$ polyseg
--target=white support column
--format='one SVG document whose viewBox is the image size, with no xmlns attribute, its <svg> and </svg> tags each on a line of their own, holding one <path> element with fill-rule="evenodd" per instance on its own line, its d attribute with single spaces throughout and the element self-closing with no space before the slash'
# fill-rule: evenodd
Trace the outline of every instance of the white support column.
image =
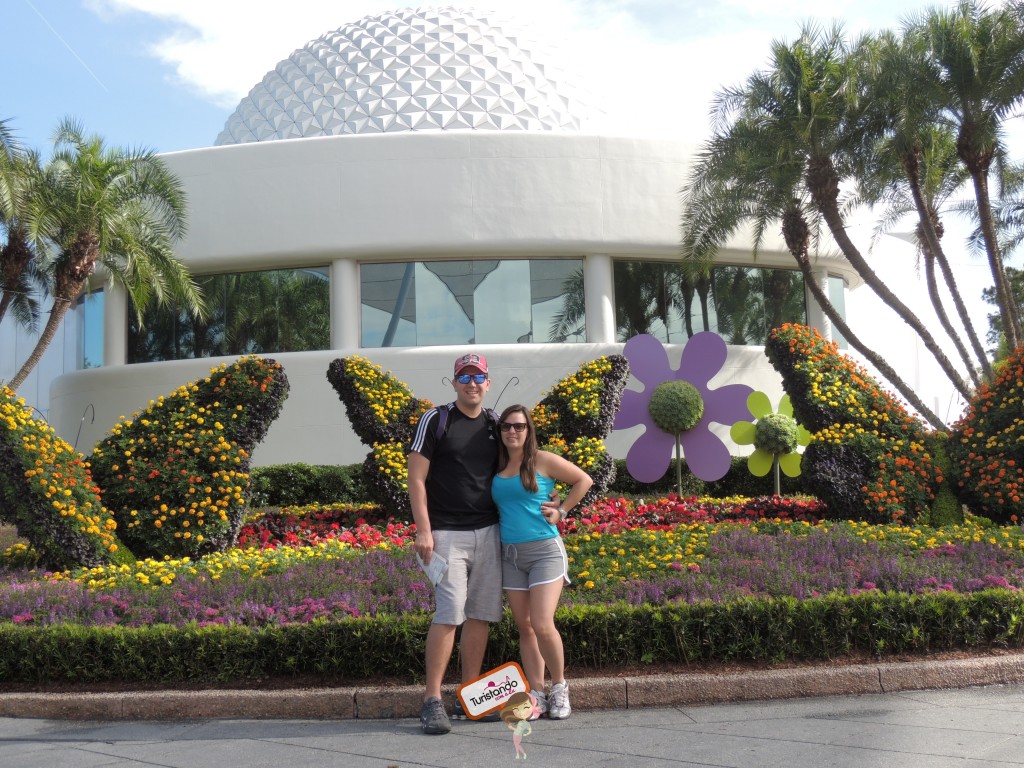
<svg viewBox="0 0 1024 768">
<path fill-rule="evenodd" d="M 586 341 L 593 343 L 615 343 L 614 279 L 612 258 L 606 254 L 586 254 L 584 258 L 584 275 L 586 325 Z"/>
<path fill-rule="evenodd" d="M 809 288 L 805 287 L 805 296 L 807 308 L 807 321 L 809 326 L 817 329 L 824 339 L 829 340 L 833 339 L 831 320 L 826 316 Z M 825 296 L 829 296 L 829 276 L 826 268 L 813 268 L 813 276 Z"/>
<path fill-rule="evenodd" d="M 352 259 L 345 258 L 333 261 L 330 266 L 330 336 L 332 349 L 357 349 L 360 345 L 360 324 L 361 320 L 360 307 L 359 274 L 358 263 Z"/>
<path fill-rule="evenodd" d="M 127 296 L 123 288 L 112 282 L 107 282 L 104 287 L 103 308 L 103 366 L 109 366 L 122 365 L 126 364 L 127 346 Z"/>
</svg>

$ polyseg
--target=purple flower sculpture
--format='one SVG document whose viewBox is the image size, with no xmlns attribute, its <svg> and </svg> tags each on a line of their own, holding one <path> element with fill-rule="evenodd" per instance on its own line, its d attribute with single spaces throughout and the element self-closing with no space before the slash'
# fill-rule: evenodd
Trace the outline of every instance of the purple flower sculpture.
<svg viewBox="0 0 1024 768">
<path fill-rule="evenodd" d="M 674 372 L 670 367 L 666 350 L 660 341 L 651 335 L 641 334 L 628 339 L 623 351 L 633 374 L 644 386 L 644 391 L 625 390 L 614 425 L 617 430 L 644 424 L 646 429 L 635 441 L 627 453 L 626 464 L 628 472 L 639 482 L 657 482 L 669 467 L 673 447 L 682 447 L 690 471 L 701 480 L 712 481 L 722 478 L 730 469 L 731 457 L 727 447 L 710 429 L 711 421 L 729 425 L 748 417 L 747 398 L 754 390 L 745 384 L 730 384 L 711 390 L 707 384 L 721 369 L 727 358 L 727 345 L 716 333 L 702 332 L 691 337 L 684 348 L 679 368 Z M 698 395 L 703 407 L 693 411 L 695 422 L 678 431 L 667 431 L 659 425 L 652 414 L 651 401 L 661 385 L 667 385 L 665 395 L 685 389 L 690 403 Z"/>
</svg>

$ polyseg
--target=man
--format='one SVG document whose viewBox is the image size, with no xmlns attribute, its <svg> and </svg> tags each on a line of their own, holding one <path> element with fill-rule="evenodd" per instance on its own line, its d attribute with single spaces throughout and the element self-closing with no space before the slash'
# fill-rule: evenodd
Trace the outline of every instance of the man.
<svg viewBox="0 0 1024 768">
<path fill-rule="evenodd" d="M 435 588 L 435 613 L 426 641 L 426 686 L 420 720 L 424 734 L 446 734 L 452 728 L 441 698 L 441 684 L 453 649 L 457 626 L 462 625 L 460 645 L 462 683 L 471 681 L 480 675 L 488 636 L 488 623 L 500 620 L 502 613 L 500 542 L 497 509 L 491 497 L 491 482 L 496 470 L 499 441 L 491 418 L 482 405 L 491 383 L 486 358 L 470 352 L 459 357 L 454 364 L 455 401 L 441 408 L 448 409 L 442 436 L 437 436 L 439 411 L 431 408 L 419 421 L 408 458 L 408 488 L 416 528 L 415 551 L 427 566 L 437 554 L 448 560 L 447 570 Z"/>
</svg>

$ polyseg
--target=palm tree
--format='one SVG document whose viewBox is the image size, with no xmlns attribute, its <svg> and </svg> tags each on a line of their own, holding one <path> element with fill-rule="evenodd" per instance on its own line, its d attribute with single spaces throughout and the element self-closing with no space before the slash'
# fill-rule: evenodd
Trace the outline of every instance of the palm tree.
<svg viewBox="0 0 1024 768">
<path fill-rule="evenodd" d="M 905 40 L 887 32 L 866 40 L 858 51 L 866 107 L 860 127 L 860 151 L 854 154 L 860 202 L 886 206 L 875 229 L 875 239 L 902 221 L 907 214 L 915 215 L 918 252 L 923 256 L 930 298 L 941 325 L 956 347 L 976 387 L 980 384 L 976 369 L 980 367 L 986 379 L 991 379 L 992 368 L 969 314 L 941 241 L 943 229 L 940 213 L 961 190 L 968 176 L 957 158 L 955 135 L 942 120 L 942 109 L 919 85 L 933 65 Z M 939 292 L 935 269 L 937 264 L 973 351 L 973 358 L 948 318 Z"/>
<path fill-rule="evenodd" d="M 818 283 L 813 271 L 810 254 L 820 240 L 823 215 L 811 203 L 805 179 L 805 157 L 799 149 L 802 138 L 787 119 L 767 119 L 755 112 L 742 111 L 734 118 L 723 119 L 719 110 L 715 133 L 701 150 L 683 192 L 682 256 L 697 269 L 707 269 L 712 264 L 719 249 L 742 226 L 749 227 L 755 259 L 768 231 L 780 223 L 784 239 L 818 305 L 851 346 L 862 354 L 920 414 L 941 430 L 944 424 L 882 357 L 868 347 L 850 328 Z M 769 76 L 755 75 L 748 83 L 749 89 L 768 96 L 776 90 Z M 776 56 L 784 58 L 781 44 L 776 44 Z M 739 91 L 726 94 L 727 99 L 740 96 Z M 780 108 L 787 99 L 779 97 L 776 101 Z"/>
<path fill-rule="evenodd" d="M 39 361 L 53 339 L 67 311 L 81 295 L 97 265 L 103 266 L 113 281 L 124 287 L 140 318 L 150 301 L 178 300 L 196 314 L 203 311 L 202 299 L 185 266 L 175 259 L 172 246 L 185 232 L 185 198 L 180 182 L 152 151 L 108 148 L 98 136 L 85 136 L 79 124 L 67 119 L 59 125 L 54 141 L 56 151 L 44 169 L 41 195 L 46 208 L 46 236 L 54 245 L 54 255 L 45 266 L 51 277 L 53 301 L 46 324 L 35 347 L 9 385 L 13 389 L 19 386 Z"/>
<path fill-rule="evenodd" d="M 975 0 L 963 0 L 952 10 L 932 9 L 909 22 L 907 38 L 933 65 L 930 77 L 917 82 L 918 88 L 927 90 L 929 97 L 942 106 L 944 117 L 957 133 L 957 154 L 972 178 L 980 226 L 998 303 L 1011 349 L 1016 349 L 1024 341 L 1019 313 L 1010 293 L 994 220 L 989 185 L 989 171 L 1002 155 L 1004 120 L 1011 117 L 1024 100 L 1024 32 L 1019 5 L 989 10 Z"/>
<path fill-rule="evenodd" d="M 25 149 L 17 142 L 6 121 L 0 120 L 0 231 L 6 232 L 6 240 L 0 248 L 0 322 L 10 308 L 18 323 L 34 332 L 38 318 L 38 304 L 34 297 L 34 288 L 45 288 L 45 281 L 37 270 L 37 254 L 42 245 L 37 236 L 40 211 L 38 204 L 40 162 L 37 153 Z"/>
</svg>

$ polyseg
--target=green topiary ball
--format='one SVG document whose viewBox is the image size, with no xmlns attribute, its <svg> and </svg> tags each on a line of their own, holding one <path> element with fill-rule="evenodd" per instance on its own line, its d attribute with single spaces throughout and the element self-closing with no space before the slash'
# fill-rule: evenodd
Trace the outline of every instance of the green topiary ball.
<svg viewBox="0 0 1024 768">
<path fill-rule="evenodd" d="M 754 443 L 755 447 L 772 454 L 780 455 L 794 452 L 797 447 L 797 423 L 793 417 L 784 414 L 772 413 L 764 416 L 758 420 L 755 426 L 755 434 Z"/>
<path fill-rule="evenodd" d="M 671 434 L 677 435 L 693 428 L 703 416 L 704 408 L 702 397 L 694 386 L 684 381 L 668 381 L 658 385 L 652 394 L 648 404 L 648 409 L 654 423 L 661 429 Z"/>
</svg>

